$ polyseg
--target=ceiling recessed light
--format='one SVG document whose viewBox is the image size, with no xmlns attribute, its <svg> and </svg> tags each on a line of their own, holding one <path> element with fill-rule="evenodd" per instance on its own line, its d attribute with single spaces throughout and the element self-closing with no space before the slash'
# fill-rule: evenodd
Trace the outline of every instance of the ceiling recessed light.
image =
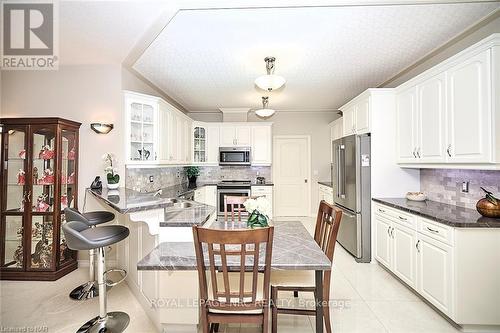
<svg viewBox="0 0 500 333">
<path fill-rule="evenodd" d="M 262 109 L 259 109 L 254 112 L 260 117 L 267 118 L 272 116 L 275 112 L 275 110 L 273 109 L 269 109 L 268 107 L 269 97 L 262 97 L 262 105 L 263 105 Z"/>
<path fill-rule="evenodd" d="M 263 60 L 265 60 L 266 64 L 267 75 L 260 76 L 255 80 L 255 84 L 260 88 L 264 90 L 271 91 L 277 89 L 281 87 L 285 84 L 286 80 L 281 76 L 274 74 L 275 66 L 275 57 L 267 57 Z"/>
</svg>

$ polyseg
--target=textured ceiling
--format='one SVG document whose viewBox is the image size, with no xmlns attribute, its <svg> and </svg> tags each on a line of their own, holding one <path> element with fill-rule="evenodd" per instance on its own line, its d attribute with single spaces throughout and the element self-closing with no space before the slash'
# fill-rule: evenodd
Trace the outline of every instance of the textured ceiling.
<svg viewBox="0 0 500 333">
<path fill-rule="evenodd" d="M 132 48 L 161 13 L 166 4 L 156 1 L 59 1 L 60 20 L 59 27 L 60 36 L 59 41 L 61 65 L 93 64 L 112 63 L 121 64 Z"/>
<path fill-rule="evenodd" d="M 288 81 L 284 88 L 271 94 L 269 106 L 281 110 L 311 110 L 336 108 L 366 88 L 377 86 L 449 40 L 499 7 L 499 3 L 463 4 L 300 8 L 192 10 L 181 10 L 139 58 L 133 67 L 146 78 L 155 84 L 190 111 L 212 111 L 222 107 L 258 107 L 263 94 L 253 83 L 256 77 L 265 73 L 264 56 L 277 56 L 276 73 L 285 77 Z"/>
</svg>

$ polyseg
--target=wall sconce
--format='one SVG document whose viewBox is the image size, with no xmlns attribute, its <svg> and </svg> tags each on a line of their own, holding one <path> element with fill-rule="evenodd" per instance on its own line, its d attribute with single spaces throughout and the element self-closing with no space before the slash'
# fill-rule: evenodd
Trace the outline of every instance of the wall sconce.
<svg viewBox="0 0 500 333">
<path fill-rule="evenodd" d="M 90 126 L 92 130 L 99 134 L 106 134 L 110 132 L 114 127 L 114 125 L 112 124 L 96 123 L 92 123 Z"/>
</svg>

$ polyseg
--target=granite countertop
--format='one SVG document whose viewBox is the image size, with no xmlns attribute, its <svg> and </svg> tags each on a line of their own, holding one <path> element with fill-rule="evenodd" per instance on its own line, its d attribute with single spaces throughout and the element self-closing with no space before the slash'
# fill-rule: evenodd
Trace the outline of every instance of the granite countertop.
<svg viewBox="0 0 500 333">
<path fill-rule="evenodd" d="M 446 225 L 457 228 L 500 228 L 500 219 L 487 218 L 482 216 L 475 210 L 457 206 L 446 204 L 428 200 L 421 202 L 407 200 L 406 198 L 373 198 L 372 200 L 379 203 L 414 214 L 421 216 Z"/>
<path fill-rule="evenodd" d="M 330 181 L 318 181 L 318 185 L 319 184 L 329 187 L 333 188 L 333 183 Z"/>
<path fill-rule="evenodd" d="M 212 206 L 198 203 L 195 202 L 196 206 L 188 208 L 166 211 L 164 215 L 164 220 L 159 223 L 159 227 L 187 227 L 195 225 L 201 225 L 205 224 L 210 217 L 216 210 L 216 208 Z"/>
<path fill-rule="evenodd" d="M 273 269 L 282 270 L 331 270 L 331 262 L 326 256 L 302 224 L 302 223 L 294 221 L 276 221 L 272 223 L 275 227 L 273 246 L 272 262 L 271 265 Z M 159 244 L 155 249 L 138 262 L 137 266 L 138 270 L 197 270 L 196 259 L 193 242 L 165 242 Z M 208 228 L 220 229 L 224 230 L 245 229 L 247 224 L 239 222 L 233 223 L 215 222 Z M 229 266 L 234 265 L 234 268 L 239 268 L 239 263 L 230 261 L 235 260 L 233 256 L 233 260 L 229 258 Z M 264 255 L 260 255 L 260 266 L 264 267 Z M 253 265 L 253 263 L 249 260 L 246 264 L 250 269 Z"/>
</svg>

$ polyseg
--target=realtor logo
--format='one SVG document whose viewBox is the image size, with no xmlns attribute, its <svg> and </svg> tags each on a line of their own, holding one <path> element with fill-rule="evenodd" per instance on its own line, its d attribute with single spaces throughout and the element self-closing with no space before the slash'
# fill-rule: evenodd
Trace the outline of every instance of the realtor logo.
<svg viewBox="0 0 500 333">
<path fill-rule="evenodd" d="M 48 70 L 57 69 L 58 64 L 57 49 L 57 43 L 55 22 L 57 22 L 55 15 L 56 13 L 54 2 L 34 2 L 6 1 L 2 3 L 2 11 L 1 15 L 2 19 L 2 52 L 1 69 L 20 70 L 41 69 Z"/>
</svg>

